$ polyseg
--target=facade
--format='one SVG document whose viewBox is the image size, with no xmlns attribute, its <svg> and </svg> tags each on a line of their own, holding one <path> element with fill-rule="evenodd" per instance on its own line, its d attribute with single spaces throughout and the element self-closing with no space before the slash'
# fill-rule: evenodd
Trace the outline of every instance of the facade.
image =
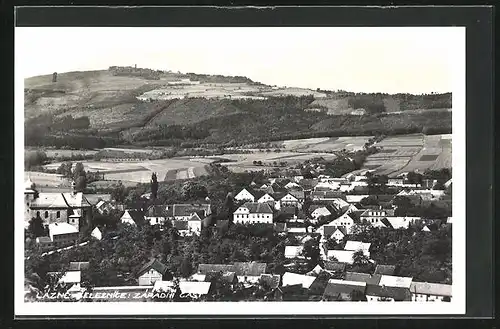
<svg viewBox="0 0 500 329">
<path fill-rule="evenodd" d="M 311 212 L 311 216 L 313 219 L 317 219 L 320 217 L 330 216 L 331 215 L 335 213 L 335 212 L 331 207 L 323 206 L 319 206 L 315 207 L 310 207 L 311 210 L 311 208 L 315 209 Z"/>
<path fill-rule="evenodd" d="M 411 298 L 412 301 L 423 302 L 431 301 L 436 302 L 441 302 L 446 301 L 450 302 L 452 297 L 452 286 L 445 284 L 430 283 L 424 282 L 412 282 L 410 286 Z"/>
<path fill-rule="evenodd" d="M 255 198 L 253 194 L 248 191 L 247 189 L 242 189 L 234 198 L 235 200 L 242 201 L 248 201 L 255 202 Z M 267 189 L 267 184 L 266 187 Z"/>
<path fill-rule="evenodd" d="M 248 224 L 253 223 L 262 223 L 273 224 L 273 211 L 269 205 L 265 203 L 261 203 L 247 202 L 236 210 L 233 215 L 233 222 L 236 223 Z"/>
<path fill-rule="evenodd" d="M 288 193 L 279 200 L 280 204 L 280 208 L 283 207 L 296 207 L 300 209 L 302 207 L 302 203 L 299 201 L 300 200 L 290 193 Z"/>
<path fill-rule="evenodd" d="M 60 247 L 67 246 L 73 244 L 77 241 L 79 236 L 79 232 L 74 226 L 67 223 L 53 223 L 49 225 L 49 237 L 52 242 L 53 247 Z"/>
<path fill-rule="evenodd" d="M 125 210 L 124 214 L 121 216 L 120 221 L 125 224 L 130 224 L 128 225 L 136 226 L 144 221 L 145 218 L 143 213 L 137 210 Z"/>
<path fill-rule="evenodd" d="M 353 218 L 348 215 L 350 214 L 345 213 L 339 217 L 328 224 L 328 225 L 340 227 L 339 226 L 345 227 L 347 234 L 350 234 L 355 223 L 354 222 Z"/>
<path fill-rule="evenodd" d="M 366 283 L 362 282 L 358 282 L 345 280 L 330 279 L 326 287 L 323 295 L 323 299 L 327 300 L 342 301 L 351 301 L 353 295 L 356 291 L 360 296 L 364 296 L 366 288 Z"/>
<path fill-rule="evenodd" d="M 147 263 L 138 271 L 137 276 L 138 284 L 141 286 L 149 286 L 153 285 L 157 281 L 162 281 L 165 277 L 168 271 L 166 266 L 162 263 L 155 259 L 152 259 Z"/>
</svg>

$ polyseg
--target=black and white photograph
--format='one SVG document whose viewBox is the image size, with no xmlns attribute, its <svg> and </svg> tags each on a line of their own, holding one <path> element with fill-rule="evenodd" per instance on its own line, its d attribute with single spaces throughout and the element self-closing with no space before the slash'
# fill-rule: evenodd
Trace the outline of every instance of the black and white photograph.
<svg viewBox="0 0 500 329">
<path fill-rule="evenodd" d="M 21 315 L 139 314 L 143 315 L 236 314 L 464 314 L 465 310 L 465 27 L 362 27 L 15 27 L 15 312 Z"/>
</svg>

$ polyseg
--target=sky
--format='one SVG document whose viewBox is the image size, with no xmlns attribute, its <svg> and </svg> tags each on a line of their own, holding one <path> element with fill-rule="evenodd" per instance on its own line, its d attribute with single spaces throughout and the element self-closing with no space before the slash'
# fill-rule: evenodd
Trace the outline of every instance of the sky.
<svg viewBox="0 0 500 329">
<path fill-rule="evenodd" d="M 25 77 L 64 72 L 106 69 L 110 66 L 129 66 L 194 73 L 246 76 L 255 81 L 271 85 L 331 90 L 344 90 L 356 92 L 409 93 L 451 92 L 453 88 L 453 72 L 451 63 L 460 37 L 460 28 L 446 27 L 233 27 L 226 28 L 212 27 L 197 28 L 188 27 L 23 27 L 15 29 L 15 50 L 16 74 Z"/>
</svg>

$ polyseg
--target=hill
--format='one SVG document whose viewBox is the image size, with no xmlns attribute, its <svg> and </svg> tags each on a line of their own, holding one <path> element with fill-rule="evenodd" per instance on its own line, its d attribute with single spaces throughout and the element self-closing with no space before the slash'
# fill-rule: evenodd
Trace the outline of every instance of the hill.
<svg viewBox="0 0 500 329">
<path fill-rule="evenodd" d="M 111 67 L 107 70 L 60 73 L 54 83 L 51 75 L 32 77 L 25 80 L 25 130 L 26 144 L 33 146 L 51 146 L 75 148 L 87 148 L 111 146 L 119 144 L 139 145 L 202 146 L 208 144 L 242 145 L 246 143 L 285 139 L 331 136 L 388 134 L 413 132 L 436 133 L 451 133 L 451 94 L 409 95 L 368 94 L 304 89 L 271 87 L 244 77 L 232 77 L 152 70 L 132 67 Z"/>
</svg>

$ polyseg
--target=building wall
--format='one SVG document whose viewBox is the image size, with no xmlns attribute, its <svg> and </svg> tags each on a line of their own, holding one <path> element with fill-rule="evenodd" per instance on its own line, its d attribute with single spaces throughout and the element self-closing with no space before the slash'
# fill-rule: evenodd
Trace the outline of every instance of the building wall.
<svg viewBox="0 0 500 329">
<path fill-rule="evenodd" d="M 163 280 L 162 279 L 162 274 L 157 271 L 153 269 L 150 269 L 150 270 L 142 275 L 138 278 L 138 284 L 141 285 L 149 286 L 154 284 L 154 282 Z"/>
<path fill-rule="evenodd" d="M 272 224 L 273 222 L 273 215 L 271 214 L 256 214 L 252 213 L 252 214 L 235 213 L 233 216 L 233 222 L 236 223 L 267 223 Z"/>
<path fill-rule="evenodd" d="M 383 298 L 378 296 L 371 296 L 367 295 L 366 297 L 368 302 L 377 302 L 382 301 Z M 386 299 L 388 298 L 384 298 L 383 302 L 384 301 L 394 302 L 395 300 L 393 298 L 389 298 L 389 300 Z"/>
<path fill-rule="evenodd" d="M 166 220 L 166 218 L 164 217 L 146 217 L 146 222 L 147 220 L 150 224 L 151 225 L 157 225 L 163 224 Z"/>
<path fill-rule="evenodd" d="M 78 240 L 79 234 L 80 233 L 70 233 L 66 234 L 62 234 L 54 235 L 53 234 L 52 239 L 54 247 L 60 247 L 68 245 L 73 244 Z"/>
<path fill-rule="evenodd" d="M 201 232 L 201 228 L 202 222 L 197 220 L 195 221 L 188 221 L 188 226 L 190 230 L 194 233 L 198 233 Z"/>
<path fill-rule="evenodd" d="M 63 223 L 61 222 L 67 223 L 68 221 L 68 210 L 66 209 L 57 209 L 43 208 L 41 209 L 31 209 L 30 212 L 30 218 L 36 217 L 38 214 L 42 218 L 44 225 L 48 225 L 52 223 Z"/>
<path fill-rule="evenodd" d="M 425 294 L 412 293 L 411 295 L 412 297 L 412 301 L 421 302 L 428 302 L 426 301 L 433 302 L 443 302 L 444 296 L 431 295 Z"/>
<path fill-rule="evenodd" d="M 316 219 L 320 217 L 321 216 L 327 216 L 331 214 L 329 210 L 325 208 L 319 208 L 315 210 L 314 210 L 311 216 Z"/>
<path fill-rule="evenodd" d="M 253 202 L 255 201 L 255 197 L 247 191 L 245 190 L 243 190 L 235 196 L 235 199 L 239 201 L 248 200 Z"/>
</svg>

